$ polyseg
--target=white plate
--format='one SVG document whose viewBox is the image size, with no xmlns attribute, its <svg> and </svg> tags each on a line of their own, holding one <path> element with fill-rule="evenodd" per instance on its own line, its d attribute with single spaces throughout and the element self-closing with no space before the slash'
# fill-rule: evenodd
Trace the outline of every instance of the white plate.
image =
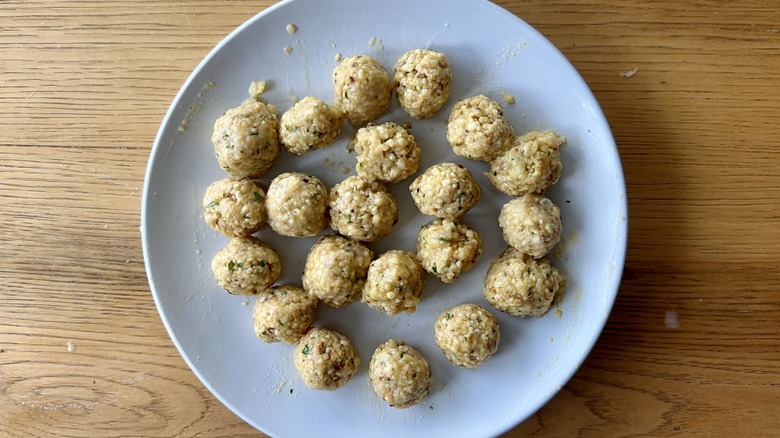
<svg viewBox="0 0 780 438">
<path fill-rule="evenodd" d="M 535 30 L 507 11 L 483 0 L 346 0 L 340 1 L 296 0 L 279 3 L 245 23 L 215 48 L 194 71 L 172 103 L 156 139 L 147 170 L 142 211 L 143 249 L 151 290 L 164 323 L 181 354 L 203 383 L 229 408 L 256 427 L 273 436 L 357 435 L 368 436 L 479 436 L 499 434 L 531 415 L 565 384 L 585 358 L 604 326 L 618 288 L 626 246 L 626 209 L 625 186 L 616 146 L 601 110 L 585 83 L 561 54 Z M 332 103 L 331 74 L 337 55 L 371 54 L 390 69 L 403 52 L 415 48 L 430 48 L 445 52 L 454 68 L 453 92 L 444 108 L 431 120 L 413 122 L 412 130 L 423 150 L 422 170 L 437 162 L 454 161 L 467 165 L 478 178 L 484 193 L 479 205 L 462 219 L 483 237 L 485 250 L 475 269 L 447 288 L 429 275 L 424 296 L 415 314 L 389 317 L 358 302 L 338 311 L 321 305 L 316 324 L 341 331 L 354 342 L 362 360 L 358 374 L 342 389 L 332 392 L 312 391 L 303 386 L 292 363 L 292 346 L 262 343 L 254 337 L 251 322 L 252 299 L 229 295 L 217 286 L 210 272 L 210 258 L 229 241 L 206 226 L 200 206 L 203 193 L 211 182 L 225 177 L 215 160 L 210 139 L 214 119 L 246 99 L 250 81 L 269 80 L 270 88 L 262 97 L 284 111 L 292 105 L 292 98 L 313 95 Z M 563 151 L 564 173 L 549 195 L 561 208 L 565 230 L 555 263 L 568 275 L 568 290 L 557 307 L 540 319 L 514 319 L 489 307 L 481 296 L 482 281 L 489 262 L 505 248 L 497 224 L 497 213 L 509 198 L 498 193 L 483 175 L 488 165 L 455 157 L 444 138 L 445 121 L 455 101 L 481 92 L 503 103 L 500 92 L 512 93 L 518 102 L 503 107 L 516 132 L 552 128 L 569 137 Z M 435 382 L 429 398 L 407 410 L 392 409 L 373 394 L 367 380 L 367 364 L 375 347 L 389 338 L 402 338 L 419 349 L 430 362 Z M 490 308 L 500 321 L 501 339 L 498 353 L 481 368 L 470 370 L 452 366 L 433 342 L 433 321 L 444 308 L 471 301 Z M 301 157 L 284 156 L 261 181 L 266 188 L 272 177 L 290 168 L 316 174 L 330 187 L 344 178 L 344 167 L 354 173 L 355 156 L 344 149 L 353 128 L 346 127 L 336 145 Z M 399 202 L 401 219 L 390 237 L 370 246 L 378 253 L 393 248 L 414 250 L 418 228 L 432 218 L 420 216 L 407 192 L 411 178 L 391 187 Z M 267 228 L 257 235 L 277 249 L 283 261 L 283 282 L 299 284 L 305 254 L 316 239 L 282 239 Z M 401 123 L 410 120 L 395 102 L 382 119 Z M 284 29 L 289 22 L 298 26 L 297 33 L 290 34 Z"/>
</svg>

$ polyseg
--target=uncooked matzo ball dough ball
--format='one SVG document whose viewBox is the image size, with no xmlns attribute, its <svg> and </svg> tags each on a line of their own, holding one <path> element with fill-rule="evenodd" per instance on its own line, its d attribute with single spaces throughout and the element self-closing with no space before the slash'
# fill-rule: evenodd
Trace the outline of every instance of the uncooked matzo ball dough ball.
<svg viewBox="0 0 780 438">
<path fill-rule="evenodd" d="M 562 225 L 559 208 L 550 200 L 544 196 L 533 194 L 527 194 L 521 197 L 513 199 L 504 205 L 499 215 L 499 224 L 502 229 L 503 237 L 507 244 L 522 252 L 530 255 L 535 258 L 540 258 L 544 256 L 559 242 L 562 232 Z"/>
<path fill-rule="evenodd" d="M 370 264 L 366 282 L 363 292 L 362 301 L 370 307 L 383 311 L 390 315 L 395 315 L 403 311 L 409 314 L 414 313 L 423 293 L 425 278 L 424 270 L 413 253 L 399 250 L 391 250 L 381 255 Z"/>
<path fill-rule="evenodd" d="M 415 49 L 404 54 L 397 62 L 394 67 L 393 86 L 396 92 L 400 106 L 414 119 L 424 119 L 430 117 L 444 105 L 450 93 L 452 77 L 447 57 L 442 53 L 431 50 Z"/>
<path fill-rule="evenodd" d="M 344 59 L 334 70 L 333 74 L 334 94 L 334 105 L 344 112 L 351 124 L 358 126 L 375 119 L 382 115 L 389 108 L 392 88 L 387 72 L 383 66 L 375 59 L 365 54 Z"/>
<path fill-rule="evenodd" d="M 212 272 L 219 286 L 223 288 L 232 294 L 241 295 L 252 295 L 262 291 L 271 286 L 279 278 L 281 271 L 280 261 L 275 251 L 262 241 L 253 237 L 240 237 L 231 240 L 226 247 L 221 250 L 213 257 L 211 265 Z"/>
<path fill-rule="evenodd" d="M 318 301 L 316 297 L 305 292 L 302 288 L 290 285 L 281 285 L 272 287 L 258 294 L 253 310 L 253 322 L 255 334 L 263 341 L 271 343 L 281 341 L 292 345 L 299 340 L 314 321 Z"/>
<path fill-rule="evenodd" d="M 345 385 L 357 372 L 360 360 L 356 351 L 349 339 L 337 332 L 320 328 L 313 328 L 297 342 L 294 354 L 294 364 L 306 386 L 312 389 L 321 390 L 335 390 Z"/>
<path fill-rule="evenodd" d="M 560 147 L 567 139 L 550 130 L 543 132 L 535 131 L 516 137 L 511 147 L 489 163 L 491 168 L 487 175 L 498 190 L 513 196 L 518 196 L 528 193 L 540 193 L 559 180 L 562 169 L 560 153 Z"/>
<path fill-rule="evenodd" d="M 344 116 L 339 109 L 311 96 L 307 96 L 300 100 L 290 109 L 281 116 L 280 125 L 280 140 L 287 150 L 293 154 L 300 155 L 315 149 L 326 147 L 335 141 L 340 134 Z"/>
<path fill-rule="evenodd" d="M 278 138 L 279 123 L 277 111 L 273 105 L 253 100 L 249 100 L 236 108 L 230 109 L 215 122 L 212 140 L 218 162 L 222 169 L 231 175 L 240 178 L 246 177 L 257 178 L 264 174 L 274 163 L 280 152 L 280 146 Z"/>
<path fill-rule="evenodd" d="M 360 296 L 366 279 L 368 268 L 373 258 L 373 252 L 357 241 L 334 234 L 329 234 L 319 239 L 310 250 L 305 265 L 302 278 L 303 287 L 307 292 L 316 296 L 326 304 L 332 307 L 341 308 L 357 300 Z"/>
<path fill-rule="evenodd" d="M 414 180 L 410 186 L 411 195 L 418 208 L 423 214 L 450 219 L 455 219 L 468 211 L 476 205 L 481 195 L 481 189 L 469 170 L 460 164 L 450 163 L 442 163 L 429 168 Z"/>
<path fill-rule="evenodd" d="M 459 101 L 453 108 L 449 117 L 446 136 L 456 154 L 469 159 L 489 162 L 510 146 L 513 136 L 513 129 L 503 114 L 503 110 L 499 104 L 483 95 L 479 95 Z"/>
<path fill-rule="evenodd" d="M 375 392 L 392 407 L 399 408 L 407 408 L 418 403 L 428 395 L 432 384 L 432 377 L 429 365 L 425 358 L 416 350 L 401 340 L 392 339 L 377 347 L 369 363 L 369 380 Z"/>
<path fill-rule="evenodd" d="M 298 237 L 308 237 L 316 235 L 327 226 L 328 189 L 320 179 L 312 175 L 294 172 L 280 174 L 272 181 L 268 190 L 266 204 L 269 224 L 274 231 L 283 236 Z"/>
<path fill-rule="evenodd" d="M 463 224 L 446 219 L 437 219 L 423 227 L 418 235 L 417 246 L 418 256 L 423 267 L 429 273 L 445 283 L 453 283 L 461 273 L 471 270 L 482 251 L 482 241 L 476 232 Z"/>
<path fill-rule="evenodd" d="M 487 310 L 476 304 L 462 304 L 441 313 L 436 321 L 434 331 L 435 341 L 447 359 L 455 365 L 470 368 L 476 368 L 488 360 L 497 350 L 500 339 L 499 327 L 496 318 Z"/>
<path fill-rule="evenodd" d="M 377 180 L 388 183 L 396 183 L 414 174 L 420 166 L 420 149 L 414 136 L 402 127 L 392 122 L 369 126 L 359 129 L 350 145 L 358 154 L 356 169 L 358 175 L 369 180 Z"/>
<path fill-rule="evenodd" d="M 228 237 L 235 237 L 248 236 L 261 229 L 266 224 L 265 192 L 250 179 L 243 179 L 225 178 L 211 184 L 207 189 L 203 199 L 204 217 L 209 226 Z"/>
<path fill-rule="evenodd" d="M 556 294 L 564 288 L 565 278 L 547 259 L 536 260 L 510 247 L 492 262 L 484 281 L 483 293 L 487 301 L 497 309 L 510 315 L 524 317 L 529 316 L 540 317 L 548 311 Z"/>
<path fill-rule="evenodd" d="M 361 241 L 374 242 L 389 234 L 398 218 L 398 213 L 396 201 L 383 184 L 377 181 L 370 181 L 358 176 L 350 176 L 332 188 L 330 194 L 330 226 L 339 233 L 347 237 Z"/>
</svg>

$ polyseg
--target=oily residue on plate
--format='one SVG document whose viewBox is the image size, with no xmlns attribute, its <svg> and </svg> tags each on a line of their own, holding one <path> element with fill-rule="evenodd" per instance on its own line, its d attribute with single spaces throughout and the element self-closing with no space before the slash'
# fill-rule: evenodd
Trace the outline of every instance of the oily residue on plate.
<svg viewBox="0 0 780 438">
<path fill-rule="evenodd" d="M 177 128 L 178 132 L 182 132 L 186 130 L 188 124 L 191 118 L 200 111 L 203 107 L 203 102 L 204 93 L 208 90 L 214 89 L 217 85 L 213 82 L 210 81 L 205 84 L 196 96 L 195 101 L 189 108 L 189 109 L 180 123 Z"/>
</svg>

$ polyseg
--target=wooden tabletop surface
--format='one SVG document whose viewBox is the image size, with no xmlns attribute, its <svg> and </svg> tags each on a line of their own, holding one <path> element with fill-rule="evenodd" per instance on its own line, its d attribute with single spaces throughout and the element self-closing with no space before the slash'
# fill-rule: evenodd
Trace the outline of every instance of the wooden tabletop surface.
<svg viewBox="0 0 780 438">
<path fill-rule="evenodd" d="M 544 407 L 507 436 L 780 436 L 780 7 L 775 0 L 716 1 L 505 0 L 498 2 L 543 33 L 568 57 L 595 93 L 612 127 L 622 157 L 628 192 L 630 233 L 625 271 L 617 300 L 602 337 L 573 379 Z M 0 437 L 57 436 L 252 436 L 260 434 L 221 404 L 189 370 L 171 342 L 158 315 L 146 279 L 139 232 L 141 189 L 153 139 L 171 100 L 194 67 L 229 31 L 274 2 L 233 0 L 135 1 L 8 0 L 0 2 L 0 343 Z"/>
</svg>

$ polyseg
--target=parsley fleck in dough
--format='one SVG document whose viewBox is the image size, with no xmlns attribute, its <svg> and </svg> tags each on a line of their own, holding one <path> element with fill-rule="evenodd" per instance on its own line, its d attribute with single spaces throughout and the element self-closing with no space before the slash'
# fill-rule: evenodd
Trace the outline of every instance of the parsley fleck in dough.
<svg viewBox="0 0 780 438">
<path fill-rule="evenodd" d="M 382 115 L 389 108 L 391 97 L 392 87 L 386 70 L 377 60 L 367 55 L 359 55 L 344 59 L 333 71 L 334 97 L 334 105 L 343 111 L 346 117 L 352 125 L 358 126 L 375 119 Z"/>
<path fill-rule="evenodd" d="M 445 311 L 440 314 L 436 321 L 434 331 L 435 342 L 450 362 L 458 366 L 469 368 L 475 368 L 483 364 L 497 351 L 500 338 L 499 326 L 495 317 L 487 310 L 476 304 L 462 304 Z"/>
<path fill-rule="evenodd" d="M 492 169 L 486 174 L 497 189 L 512 196 L 519 196 L 528 193 L 540 193 L 557 182 L 561 176 L 562 166 L 559 148 L 566 142 L 566 138 L 558 135 L 552 131 L 548 130 L 543 132 L 535 131 L 516 137 L 511 147 L 489 163 Z"/>
<path fill-rule="evenodd" d="M 265 192 L 251 180 L 245 178 L 241 179 L 225 178 L 211 184 L 207 189 L 203 199 L 204 217 L 209 226 L 228 237 L 240 237 L 250 235 L 258 231 L 265 225 L 267 217 L 265 203 Z"/>
<path fill-rule="evenodd" d="M 540 317 L 548 311 L 556 294 L 562 292 L 565 285 L 565 276 L 545 258 L 537 260 L 510 247 L 492 261 L 484 281 L 483 293 L 487 301 L 498 310 L 514 316 L 527 317 L 527 316 Z"/>
<path fill-rule="evenodd" d="M 420 149 L 414 136 L 402 127 L 392 122 L 360 128 L 351 142 L 350 148 L 358 153 L 356 169 L 358 175 L 369 180 L 377 180 L 387 183 L 395 183 L 407 178 L 418 170 L 420 163 Z"/>
<path fill-rule="evenodd" d="M 455 104 L 449 117 L 446 137 L 456 154 L 469 159 L 481 161 L 489 161 L 493 159 L 510 146 L 514 136 L 512 127 L 505 117 L 501 105 L 483 95 L 478 95 L 463 100 Z"/>
<path fill-rule="evenodd" d="M 334 331 L 320 328 L 313 328 L 298 341 L 294 353 L 294 364 L 300 376 L 307 387 L 317 390 L 335 390 L 345 385 L 357 372 L 360 360 L 352 343 L 343 335 Z"/>
<path fill-rule="evenodd" d="M 429 168 L 414 180 L 410 186 L 410 193 L 419 210 L 424 214 L 449 219 L 455 219 L 468 211 L 476 205 L 481 195 L 480 187 L 469 170 L 460 164 L 450 163 L 442 163 Z"/>
<path fill-rule="evenodd" d="M 311 237 L 322 231 L 327 225 L 328 189 L 320 179 L 312 175 L 294 172 L 282 173 L 274 179 L 269 186 L 266 204 L 269 224 L 274 231 L 283 236 L 296 237 Z"/>
<path fill-rule="evenodd" d="M 465 225 L 448 219 L 436 219 L 422 227 L 418 236 L 417 245 L 418 256 L 424 269 L 429 273 L 445 283 L 452 283 L 464 272 L 471 270 L 482 251 L 482 241 L 476 232 Z"/>
<path fill-rule="evenodd" d="M 277 111 L 273 105 L 250 99 L 238 107 L 230 109 L 215 122 L 212 140 L 217 160 L 221 168 L 232 176 L 239 178 L 259 178 L 273 165 L 280 153 L 280 146 L 278 138 L 279 124 Z"/>
<path fill-rule="evenodd" d="M 304 334 L 313 322 L 315 318 L 318 299 L 307 293 L 300 287 L 289 285 L 280 285 L 269 288 L 258 294 L 253 310 L 253 322 L 255 333 L 262 341 L 272 343 L 280 341 L 290 344 L 296 343 Z"/>
<path fill-rule="evenodd" d="M 401 340 L 391 339 L 379 346 L 375 351 L 370 360 L 368 373 L 374 392 L 392 407 L 397 408 L 407 408 L 418 403 L 427 396 L 432 385 L 432 376 L 428 362 L 418 351 Z"/>
<path fill-rule="evenodd" d="M 211 265 L 212 272 L 219 286 L 232 294 L 239 295 L 253 295 L 266 289 L 276 282 L 282 272 L 278 254 L 266 244 L 255 237 L 240 237 L 231 240 L 226 247 L 221 250 L 213 257 Z"/>
<path fill-rule="evenodd" d="M 354 240 L 372 242 L 379 240 L 389 234 L 398 218 L 397 202 L 383 184 L 377 181 L 370 181 L 355 175 L 347 178 L 332 188 L 330 192 L 330 226 L 339 233 Z"/>
<path fill-rule="evenodd" d="M 540 258 L 546 255 L 559 242 L 562 232 L 562 225 L 559 208 L 549 199 L 541 195 L 527 194 L 510 201 L 503 206 L 499 215 L 499 222 L 505 242 L 516 249 L 535 258 Z"/>
<path fill-rule="evenodd" d="M 334 234 L 329 234 L 319 239 L 310 250 L 305 265 L 302 278 L 303 287 L 307 292 L 316 296 L 323 302 L 332 307 L 341 308 L 359 299 L 366 279 L 368 268 L 373 258 L 373 252 L 357 241 Z"/>
<path fill-rule="evenodd" d="M 383 311 L 392 316 L 404 311 L 408 314 L 414 313 L 423 293 L 425 278 L 425 273 L 414 253 L 398 250 L 391 250 L 381 255 L 370 264 L 363 292 L 362 301 L 372 308 Z"/>
<path fill-rule="evenodd" d="M 452 76 L 448 59 L 444 54 L 433 50 L 415 49 L 404 54 L 397 62 L 394 67 L 393 86 L 396 92 L 400 106 L 414 119 L 424 119 L 430 117 L 442 107 L 449 97 L 452 80 Z"/>
<path fill-rule="evenodd" d="M 315 149 L 326 147 L 333 143 L 340 134 L 344 116 L 339 109 L 311 96 L 307 96 L 300 100 L 290 109 L 281 116 L 280 125 L 280 139 L 285 148 L 290 152 L 297 155 L 302 155 Z"/>
</svg>

